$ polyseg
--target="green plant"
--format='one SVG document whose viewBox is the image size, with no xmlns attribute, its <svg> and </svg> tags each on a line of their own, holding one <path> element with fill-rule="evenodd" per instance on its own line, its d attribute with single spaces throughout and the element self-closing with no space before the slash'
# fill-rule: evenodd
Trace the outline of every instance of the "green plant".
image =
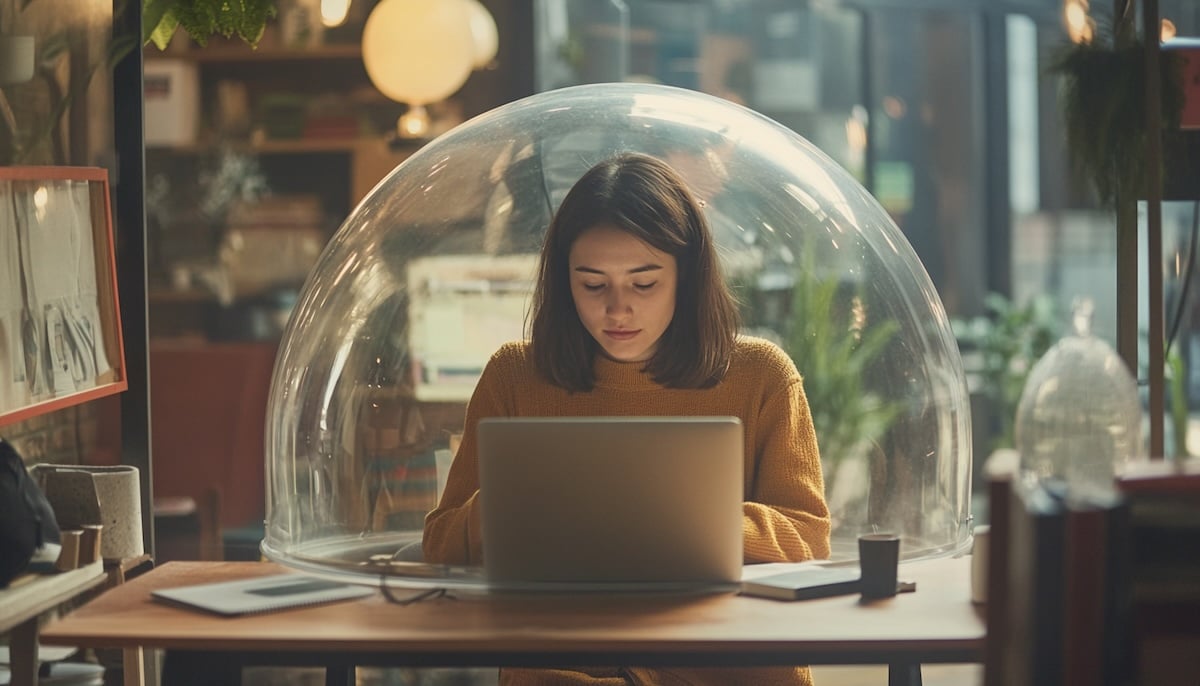
<svg viewBox="0 0 1200 686">
<path fill-rule="evenodd" d="M 1015 447 L 1014 430 L 1016 410 L 1030 370 L 1058 339 L 1061 331 L 1061 318 L 1054 300 L 1049 295 L 1039 294 L 1021 305 L 998 293 L 990 293 L 984 298 L 985 314 L 969 319 L 954 319 L 951 323 L 969 373 L 977 379 L 979 392 L 992 403 L 993 410 L 999 421 L 999 429 L 990 442 L 993 449 Z"/>
<path fill-rule="evenodd" d="M 1121 197 L 1142 197 L 1146 190 L 1146 167 L 1145 46 L 1134 33 L 1132 10 L 1128 10 L 1090 41 L 1070 44 L 1061 50 L 1050 66 L 1049 71 L 1062 77 L 1061 101 L 1068 153 L 1073 163 L 1090 181 L 1103 205 L 1114 208 Z M 1162 129 L 1167 136 L 1178 129 L 1184 102 L 1183 57 L 1176 51 L 1159 51 L 1162 104 Z"/>
<path fill-rule="evenodd" d="M 133 38 L 117 36 L 109 42 L 106 54 L 81 66 L 72 60 L 72 29 L 64 29 L 36 41 L 35 67 L 31 86 L 23 83 L 17 87 L 36 88 L 41 92 L 37 99 L 48 104 L 49 110 L 23 120 L 19 115 L 21 108 L 14 108 L 9 94 L 15 90 L 0 86 L 0 164 L 9 165 L 42 162 L 61 164 L 66 162 L 66 143 L 61 121 L 76 100 L 84 97 L 95 74 L 102 69 L 109 70 L 137 45 Z M 14 23 L 33 0 L 22 0 L 12 21 L 0 21 L 0 27 Z M 66 72 L 79 78 L 61 79 L 65 64 Z"/>
<path fill-rule="evenodd" d="M 872 367 L 900 327 L 892 320 L 872 320 L 860 288 L 845 285 L 836 278 L 820 278 L 813 251 L 805 250 L 806 260 L 791 291 L 790 322 L 782 345 L 801 371 L 825 469 L 827 493 L 832 491 L 837 472 L 836 465 L 846 459 L 864 455 L 886 433 L 902 410 L 901 402 L 889 400 L 869 387 Z"/>
<path fill-rule="evenodd" d="M 62 120 L 74 102 L 82 98 L 95 74 L 101 69 L 109 70 L 139 45 L 137 37 L 118 34 L 111 40 L 103 57 L 89 63 L 80 71 L 73 57 L 72 30 L 65 29 L 37 40 L 35 86 L 38 90 L 37 100 L 48 104 L 48 109 L 23 118 L 22 108 L 13 106 L 13 91 L 0 86 L 0 164 L 65 163 L 67 159 Z M 164 50 L 177 29 L 181 28 L 194 40 L 203 46 L 212 35 L 237 36 L 252 47 L 257 45 L 269 20 L 277 14 L 277 0 L 142 0 L 144 34 L 140 38 L 141 44 L 152 43 Z M 35 4 L 35 0 L 0 0 L 0 33 L 17 29 L 21 15 Z M 78 77 L 61 82 L 64 62 L 71 65 L 71 74 Z M 115 13 L 124 12 L 124 5 L 117 5 Z"/>
<path fill-rule="evenodd" d="M 263 34 L 268 20 L 277 15 L 277 0 L 143 0 L 143 43 L 154 43 L 160 49 L 165 49 L 178 28 L 182 28 L 192 39 L 202 46 L 206 45 L 209 38 L 217 34 L 229 38 L 235 35 L 252 47 L 257 45 Z"/>
</svg>

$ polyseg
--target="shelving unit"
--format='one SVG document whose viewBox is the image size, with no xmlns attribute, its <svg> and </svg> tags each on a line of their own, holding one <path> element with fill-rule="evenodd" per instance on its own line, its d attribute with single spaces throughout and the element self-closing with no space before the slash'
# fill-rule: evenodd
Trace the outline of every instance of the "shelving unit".
<svg viewBox="0 0 1200 686">
<path fill-rule="evenodd" d="M 171 141 L 148 139 L 147 148 L 152 158 L 167 156 L 195 157 L 221 148 L 247 155 L 337 155 L 348 161 L 348 168 L 361 175 L 364 171 L 386 165 L 389 169 L 406 155 L 389 150 L 383 138 L 403 109 L 373 88 L 361 60 L 361 46 L 355 42 L 298 48 L 264 47 L 255 50 L 243 45 L 217 44 L 147 55 L 147 72 L 159 70 L 166 82 L 158 84 L 161 105 L 151 90 L 149 108 L 174 109 L 170 121 L 195 121 L 194 130 L 181 130 Z M 332 213 L 347 212 L 376 181 L 355 176 L 346 197 L 336 198 L 329 209 Z M 321 164 L 338 164 L 337 159 L 288 160 L 293 176 L 328 182 L 328 175 L 319 173 Z"/>
<path fill-rule="evenodd" d="M 352 43 L 318 45 L 306 48 L 267 47 L 252 49 L 240 44 L 226 45 L 212 45 L 201 48 L 162 53 L 159 58 L 184 58 L 192 61 L 213 63 L 224 62 L 280 61 L 297 60 L 305 61 L 316 60 L 345 59 L 357 60 L 362 58 L 361 45 Z M 151 61 L 157 57 L 150 57 Z"/>
<path fill-rule="evenodd" d="M 165 189 L 159 205 L 148 202 L 151 322 L 158 325 L 151 335 L 175 335 L 197 325 L 218 300 L 214 292 L 202 286 L 180 287 L 170 277 L 181 264 L 216 262 L 223 237 L 231 230 L 232 201 L 213 211 L 212 198 L 232 198 L 248 187 L 271 201 L 275 211 L 290 206 L 301 219 L 276 221 L 272 229 L 320 234 L 326 241 L 367 193 L 417 146 L 394 147 L 385 138 L 404 107 L 386 98 L 373 87 L 361 60 L 361 46 L 352 29 L 337 42 L 300 47 L 280 47 L 268 36 L 256 50 L 235 41 L 215 41 L 203 47 L 182 43 L 163 52 L 147 49 L 147 119 L 168 122 L 196 122 L 180 130 L 164 124 L 165 137 L 147 136 L 147 178 L 150 188 Z M 263 206 L 250 198 L 248 215 Z M 304 215 L 300 207 L 319 208 Z M 159 81 L 149 86 L 151 71 Z"/>
</svg>

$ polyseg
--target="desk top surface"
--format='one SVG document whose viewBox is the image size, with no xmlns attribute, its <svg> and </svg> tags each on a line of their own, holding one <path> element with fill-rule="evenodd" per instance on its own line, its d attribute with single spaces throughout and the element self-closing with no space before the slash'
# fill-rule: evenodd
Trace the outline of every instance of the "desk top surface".
<svg viewBox="0 0 1200 686">
<path fill-rule="evenodd" d="M 623 653 L 664 655 L 706 653 L 753 657 L 774 654 L 806 655 L 814 663 L 868 654 L 908 655 L 926 661 L 966 662 L 981 658 L 985 632 L 983 614 L 969 601 L 969 558 L 931 560 L 901 564 L 901 578 L 918 582 L 916 592 L 864 604 L 856 595 L 786 603 L 728 593 L 709 595 L 646 595 L 478 594 L 425 600 L 408 605 L 391 604 L 379 593 L 360 600 L 228 619 L 151 600 L 153 589 L 237 579 L 284 571 L 278 564 L 248 562 L 170 562 L 117 587 L 42 630 L 42 643 L 88 647 L 132 647 L 271 652 L 405 653 L 471 655 L 475 660 L 510 654 L 566 655 L 602 657 Z"/>
</svg>

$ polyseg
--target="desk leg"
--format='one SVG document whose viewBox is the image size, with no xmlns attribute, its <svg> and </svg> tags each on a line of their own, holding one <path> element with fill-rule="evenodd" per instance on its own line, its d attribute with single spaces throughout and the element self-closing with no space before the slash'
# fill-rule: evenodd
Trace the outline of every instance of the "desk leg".
<svg viewBox="0 0 1200 686">
<path fill-rule="evenodd" d="M 137 648 L 129 648 L 122 651 L 122 658 L 123 680 L 124 686 L 145 686 L 145 681 L 143 655 L 143 649 L 139 647 Z"/>
<path fill-rule="evenodd" d="M 36 686 L 38 682 L 38 617 L 35 616 L 12 629 L 10 639 L 11 681 L 12 686 Z"/>
<path fill-rule="evenodd" d="M 325 669 L 325 682 L 326 686 L 351 686 L 356 683 L 356 666 L 350 665 L 328 664 Z"/>
<path fill-rule="evenodd" d="M 922 680 L 921 667 L 920 663 L 900 661 L 889 663 L 889 667 L 888 686 L 922 686 Z"/>
</svg>

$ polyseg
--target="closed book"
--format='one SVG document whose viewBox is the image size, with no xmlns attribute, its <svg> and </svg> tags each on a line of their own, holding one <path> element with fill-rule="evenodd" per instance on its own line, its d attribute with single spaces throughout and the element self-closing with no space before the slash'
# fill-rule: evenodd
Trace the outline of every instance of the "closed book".
<svg viewBox="0 0 1200 686">
<path fill-rule="evenodd" d="M 1118 493 L 1091 493 L 1067 498 L 1065 559 L 1063 567 L 1066 581 L 1064 592 L 1063 660 L 1064 684 L 1118 685 L 1130 683 L 1132 662 L 1130 652 L 1131 592 L 1129 542 L 1130 509 L 1124 497 Z"/>
<path fill-rule="evenodd" d="M 860 573 L 858 568 L 836 568 L 816 566 L 809 566 L 742 581 L 741 594 L 783 600 L 802 600 L 857 593 L 860 589 Z"/>
<path fill-rule="evenodd" d="M 1064 561 L 1066 511 L 1059 492 L 1052 484 L 1038 483 L 1015 488 L 1009 510 L 1008 553 L 1008 595 L 1010 604 L 1007 631 L 1004 682 L 1007 686 L 1059 686 L 1063 683 Z M 989 596 L 989 607 L 994 602 Z"/>
</svg>

